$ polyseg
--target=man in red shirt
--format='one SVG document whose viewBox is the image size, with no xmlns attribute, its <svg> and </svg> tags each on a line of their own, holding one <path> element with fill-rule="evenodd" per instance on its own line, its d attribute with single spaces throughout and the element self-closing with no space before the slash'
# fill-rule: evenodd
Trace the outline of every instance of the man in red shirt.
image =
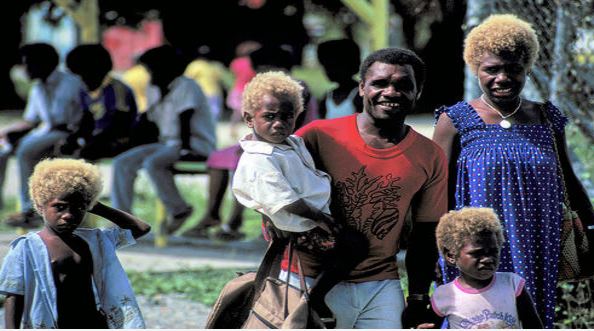
<svg viewBox="0 0 594 331">
<path fill-rule="evenodd" d="M 438 255 L 435 244 L 435 227 L 440 216 L 447 211 L 447 169 L 445 156 L 440 147 L 404 123 L 406 115 L 411 113 L 421 93 L 425 77 L 425 64 L 412 52 L 404 49 L 390 48 L 373 52 L 362 63 L 360 73 L 359 94 L 363 99 L 363 112 L 340 118 L 313 122 L 296 132 L 303 138 L 319 169 L 330 174 L 332 178 L 332 198 L 331 211 L 334 218 L 348 229 L 363 238 L 362 243 L 346 243 L 350 248 L 365 252 L 347 274 L 325 297 L 326 303 L 337 318 L 337 328 L 397 328 L 412 324 L 424 310 L 429 302 L 427 293 L 432 280 Z M 407 313 L 402 314 L 405 304 L 395 256 L 399 249 L 399 242 L 407 211 L 411 214 L 413 226 L 409 241 L 405 262 L 408 275 Z M 327 266 L 300 253 L 305 275 L 314 276 Z"/>
</svg>

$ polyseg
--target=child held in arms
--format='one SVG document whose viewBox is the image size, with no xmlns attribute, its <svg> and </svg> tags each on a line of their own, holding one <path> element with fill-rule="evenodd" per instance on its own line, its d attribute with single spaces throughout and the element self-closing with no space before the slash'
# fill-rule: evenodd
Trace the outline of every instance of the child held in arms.
<svg viewBox="0 0 594 331">
<path fill-rule="evenodd" d="M 105 205 L 97 200 L 103 185 L 98 167 L 82 160 L 64 159 L 49 159 L 37 164 L 29 180 L 29 192 L 37 212 L 44 218 L 44 228 L 38 232 L 31 232 L 14 240 L 0 270 L 0 293 L 5 294 L 5 328 L 144 328 L 144 321 L 127 277 L 116 255 L 115 249 L 134 244 L 136 239 L 150 232 L 150 226 L 132 215 Z M 100 216 L 114 223 L 115 227 L 104 229 L 79 228 L 87 212 Z"/>
<path fill-rule="evenodd" d="M 329 213 L 330 193 L 330 176 L 315 168 L 314 162 L 303 142 L 302 138 L 292 135 L 297 117 L 303 110 L 302 86 L 298 82 L 282 72 L 269 71 L 259 74 L 250 81 L 243 94 L 242 110 L 244 122 L 253 130 L 239 141 L 244 152 L 238 164 L 232 185 L 233 192 L 240 203 L 267 216 L 278 230 L 296 233 L 300 233 L 298 242 L 305 243 L 300 247 L 320 252 L 332 248 L 334 220 Z"/>
</svg>

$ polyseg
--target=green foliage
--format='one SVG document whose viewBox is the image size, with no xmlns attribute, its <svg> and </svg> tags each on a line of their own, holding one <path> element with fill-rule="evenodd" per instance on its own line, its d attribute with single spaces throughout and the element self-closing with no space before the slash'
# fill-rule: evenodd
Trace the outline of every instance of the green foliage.
<svg viewBox="0 0 594 331">
<path fill-rule="evenodd" d="M 577 126 L 572 124 L 567 126 L 566 132 L 568 145 L 573 151 L 579 159 L 581 164 L 584 166 L 584 171 L 578 175 L 581 177 L 593 181 L 594 179 L 594 150 L 589 142 L 591 141 L 583 135 Z M 594 197 L 590 198 L 594 199 Z"/>
<path fill-rule="evenodd" d="M 555 311 L 558 319 L 555 323 L 555 327 L 564 329 L 568 328 L 573 329 L 589 329 L 594 328 L 594 313 L 593 300 L 594 280 L 590 280 L 570 283 L 564 283 L 559 286 L 560 296 Z"/>
<path fill-rule="evenodd" d="M 151 297 L 161 294 L 179 293 L 191 300 L 197 301 L 209 306 L 213 305 L 224 285 L 233 278 L 237 276 L 237 269 L 219 269 L 205 268 L 203 269 L 189 270 L 177 272 L 128 272 L 128 276 L 136 295 L 143 295 Z"/>
<path fill-rule="evenodd" d="M 10 215 L 18 211 L 17 208 L 17 200 L 15 196 L 5 196 L 4 199 L 4 208 L 0 208 L 0 231 L 5 232 L 10 232 L 14 231 L 14 228 L 10 227 L 5 224 L 3 220 L 4 220 Z"/>
<path fill-rule="evenodd" d="M 323 97 L 325 93 L 333 87 L 333 83 L 328 80 L 323 71 L 321 67 L 316 68 L 300 67 L 295 67 L 292 71 L 292 75 L 296 78 L 305 81 L 310 89 L 313 96 L 314 96 L 319 100 Z"/>
</svg>

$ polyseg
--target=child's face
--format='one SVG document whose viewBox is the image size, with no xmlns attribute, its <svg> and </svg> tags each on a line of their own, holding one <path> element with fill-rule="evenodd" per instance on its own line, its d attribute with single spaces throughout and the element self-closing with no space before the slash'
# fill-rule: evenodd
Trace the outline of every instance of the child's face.
<svg viewBox="0 0 594 331">
<path fill-rule="evenodd" d="M 462 276 L 469 280 L 490 280 L 497 269 L 499 264 L 499 259 L 500 249 L 497 244 L 497 239 L 495 233 L 490 232 L 488 233 L 482 234 L 472 240 L 467 241 L 460 251 L 459 255 L 455 260 L 455 264 L 459 269 Z"/>
<path fill-rule="evenodd" d="M 281 143 L 293 132 L 296 118 L 295 113 L 295 109 L 292 102 L 285 96 L 277 96 L 269 94 L 265 94 L 262 99 L 262 106 L 254 112 L 253 116 L 249 114 L 245 114 L 245 120 L 248 126 L 253 129 L 254 134 L 261 140 L 277 144 Z"/>
<path fill-rule="evenodd" d="M 81 194 L 77 193 L 71 193 L 55 198 L 47 202 L 40 210 L 45 221 L 45 226 L 57 234 L 68 234 L 73 232 L 82 222 L 86 212 L 88 205 L 84 200 Z"/>
</svg>

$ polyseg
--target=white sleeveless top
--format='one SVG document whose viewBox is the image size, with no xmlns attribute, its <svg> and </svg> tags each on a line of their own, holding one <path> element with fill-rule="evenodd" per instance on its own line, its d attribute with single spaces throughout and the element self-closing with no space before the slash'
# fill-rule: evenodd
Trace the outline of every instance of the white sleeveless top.
<svg viewBox="0 0 594 331">
<path fill-rule="evenodd" d="M 333 91 L 330 91 L 327 96 L 325 102 L 326 110 L 326 114 L 325 118 L 328 119 L 336 118 L 345 116 L 350 115 L 356 112 L 355 105 L 354 107 L 353 101 L 358 92 L 358 88 L 354 88 L 344 100 L 340 104 L 336 104 L 333 99 Z"/>
</svg>

